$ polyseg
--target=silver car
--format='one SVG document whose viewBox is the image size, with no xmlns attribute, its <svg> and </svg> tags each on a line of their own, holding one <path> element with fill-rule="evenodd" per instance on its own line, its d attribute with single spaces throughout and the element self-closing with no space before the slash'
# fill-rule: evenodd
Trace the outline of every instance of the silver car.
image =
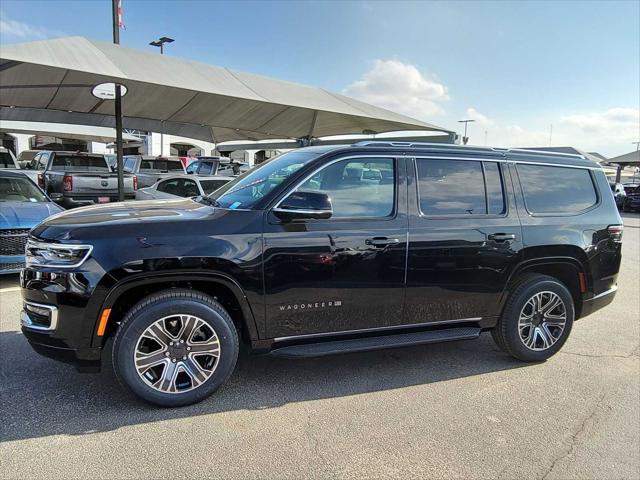
<svg viewBox="0 0 640 480">
<path fill-rule="evenodd" d="M 167 199 L 173 199 L 181 197 L 191 197 L 210 194 L 230 181 L 235 177 L 225 176 L 203 176 L 181 175 L 173 175 L 160 180 L 150 187 L 144 188 L 137 190 L 136 195 L 136 200 Z"/>
</svg>

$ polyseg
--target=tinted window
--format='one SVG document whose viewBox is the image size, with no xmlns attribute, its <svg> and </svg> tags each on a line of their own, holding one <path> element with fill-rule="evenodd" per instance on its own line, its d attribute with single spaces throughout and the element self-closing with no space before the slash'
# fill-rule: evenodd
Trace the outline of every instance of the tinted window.
<svg viewBox="0 0 640 480">
<path fill-rule="evenodd" d="M 448 215 L 473 215 L 500 214 L 505 211 L 505 206 L 500 169 L 496 162 L 484 162 L 484 171 L 482 161 L 417 159 L 418 185 L 421 212 L 425 215 L 433 216 Z"/>
<path fill-rule="evenodd" d="M 394 205 L 395 179 L 395 165 L 393 159 L 364 159 L 338 161 L 324 168 L 314 175 L 296 190 L 301 191 L 318 191 L 326 193 L 331 199 L 333 207 L 333 218 L 372 217 L 384 217 L 392 214 Z"/>
<path fill-rule="evenodd" d="M 158 191 L 164 192 L 169 194 L 178 195 L 180 194 L 180 179 L 171 179 L 159 183 L 157 187 Z"/>
<path fill-rule="evenodd" d="M 199 182 L 201 186 L 205 195 L 207 195 L 213 192 L 219 188 L 225 185 L 229 180 L 204 180 Z"/>
<path fill-rule="evenodd" d="M 109 169 L 105 159 L 101 156 L 82 156 L 60 155 L 56 154 L 52 163 L 51 170 L 60 171 L 92 171 L 109 172 Z"/>
<path fill-rule="evenodd" d="M 536 165 L 518 164 L 517 169 L 524 194 L 526 206 L 530 213 L 575 213 L 591 207 L 598 201 L 590 172 L 586 169 Z"/>
<path fill-rule="evenodd" d="M 182 183 L 180 191 L 180 196 L 187 197 L 197 196 L 201 194 L 195 182 L 191 180 L 182 180 Z"/>
<path fill-rule="evenodd" d="M 0 168 L 13 168 L 15 167 L 13 159 L 10 154 L 9 152 L 0 152 Z"/>
<path fill-rule="evenodd" d="M 175 171 L 183 172 L 182 163 L 178 160 L 154 159 L 150 159 L 146 160 L 141 160 L 140 171 L 158 171 L 162 172 Z"/>
</svg>

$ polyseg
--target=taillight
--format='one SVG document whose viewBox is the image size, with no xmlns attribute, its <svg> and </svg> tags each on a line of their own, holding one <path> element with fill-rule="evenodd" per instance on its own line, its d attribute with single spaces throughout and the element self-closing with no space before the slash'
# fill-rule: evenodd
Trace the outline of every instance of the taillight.
<svg viewBox="0 0 640 480">
<path fill-rule="evenodd" d="M 64 175 L 63 180 L 63 190 L 66 192 L 71 192 L 73 189 L 73 179 L 71 175 Z"/>
<path fill-rule="evenodd" d="M 133 190 L 136 191 L 138 187 L 138 183 L 137 176 L 134 175 L 133 178 Z"/>
<path fill-rule="evenodd" d="M 611 238 L 614 242 L 621 242 L 622 240 L 623 233 L 624 227 L 623 225 L 610 225 L 607 229 L 609 234 Z"/>
<path fill-rule="evenodd" d="M 37 175 L 37 178 L 38 186 L 42 188 L 46 188 L 45 187 L 44 175 L 40 173 L 40 174 Z"/>
</svg>

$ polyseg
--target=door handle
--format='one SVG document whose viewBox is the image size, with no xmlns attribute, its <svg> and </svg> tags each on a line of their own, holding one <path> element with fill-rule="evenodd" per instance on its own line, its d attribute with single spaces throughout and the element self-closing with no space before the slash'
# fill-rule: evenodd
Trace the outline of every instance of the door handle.
<svg viewBox="0 0 640 480">
<path fill-rule="evenodd" d="M 516 238 L 515 234 L 497 233 L 496 234 L 492 234 L 488 235 L 488 239 L 497 242 L 503 242 L 514 241 Z"/>
<path fill-rule="evenodd" d="M 369 238 L 365 240 L 365 244 L 367 245 L 380 247 L 398 243 L 401 241 L 397 238 L 377 237 L 372 237 L 374 238 Z"/>
</svg>

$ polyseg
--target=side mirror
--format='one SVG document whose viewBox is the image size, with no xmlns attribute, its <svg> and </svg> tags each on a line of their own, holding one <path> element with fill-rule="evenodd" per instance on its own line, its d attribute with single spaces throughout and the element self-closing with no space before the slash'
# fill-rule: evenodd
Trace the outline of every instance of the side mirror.
<svg viewBox="0 0 640 480">
<path fill-rule="evenodd" d="M 282 220 L 287 221 L 298 219 L 327 219 L 331 217 L 333 213 L 332 205 L 330 197 L 326 193 L 307 191 L 297 191 L 292 193 L 282 201 L 278 207 L 273 209 L 273 213 Z"/>
<path fill-rule="evenodd" d="M 61 193 L 52 193 L 48 196 L 52 199 L 51 200 L 57 203 L 61 202 L 63 199 L 63 194 Z"/>
</svg>

